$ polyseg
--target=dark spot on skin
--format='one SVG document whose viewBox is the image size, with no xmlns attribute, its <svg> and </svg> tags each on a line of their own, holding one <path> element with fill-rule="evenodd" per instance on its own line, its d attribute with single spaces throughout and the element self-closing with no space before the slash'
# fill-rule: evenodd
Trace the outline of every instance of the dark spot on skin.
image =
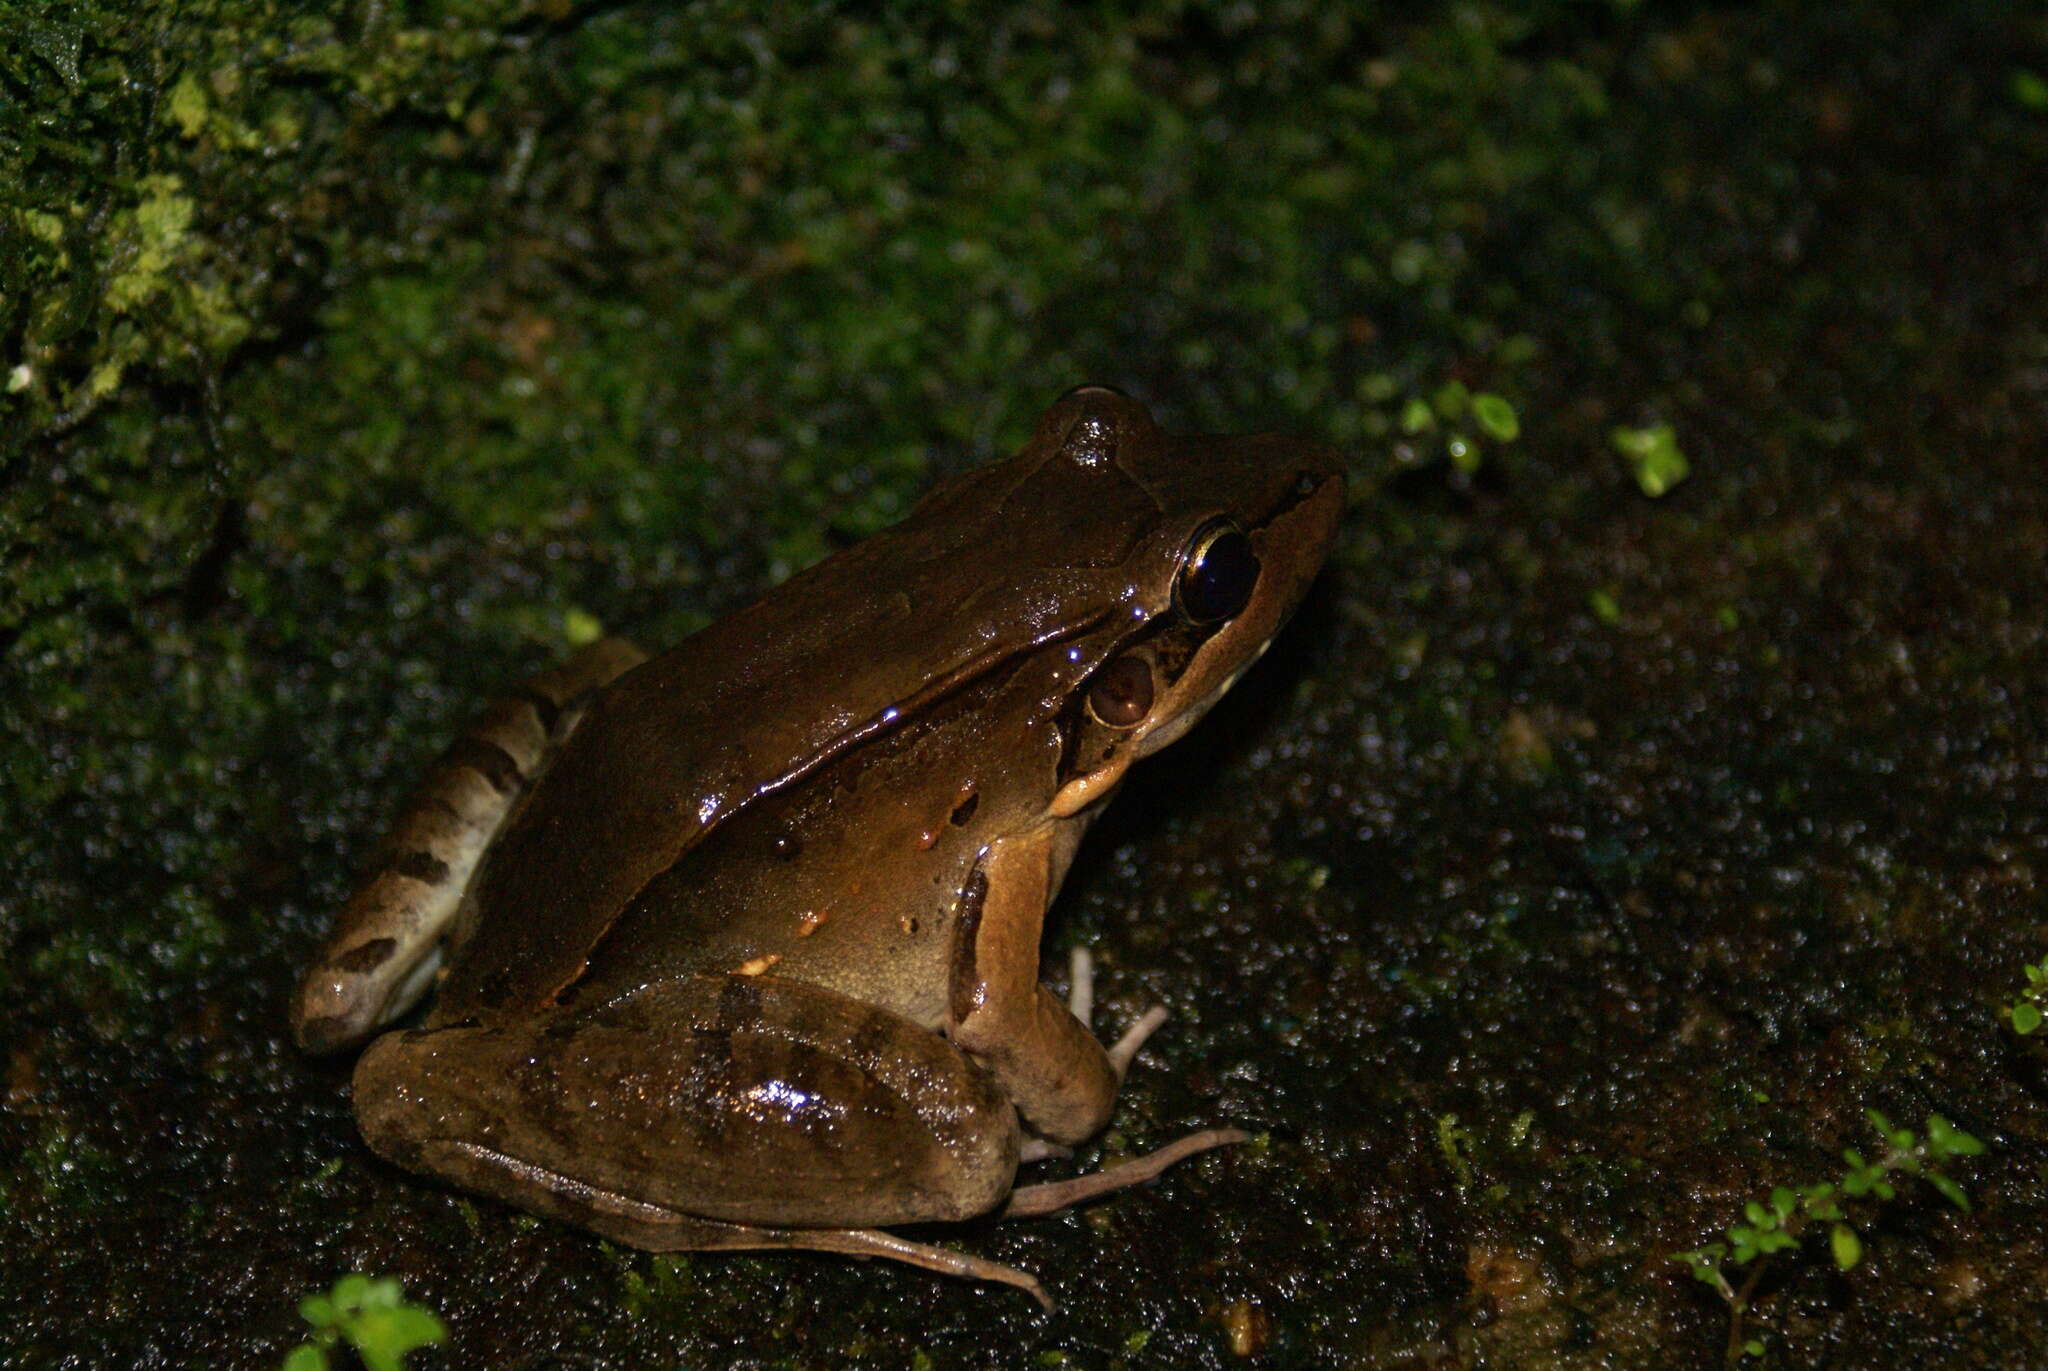
<svg viewBox="0 0 2048 1371">
<path fill-rule="evenodd" d="M 426 850 L 413 850 L 398 856 L 391 864 L 390 869 L 400 875 L 428 884 L 437 885 L 446 880 L 449 874 L 449 866 Z"/>
<path fill-rule="evenodd" d="M 950 823 L 957 827 L 966 825 L 972 818 L 978 806 L 978 794 L 970 793 L 957 804 L 950 815 Z"/>
<path fill-rule="evenodd" d="M 845 1059 L 869 1077 L 876 1075 L 884 1054 L 895 1040 L 899 1029 L 899 1021 L 893 1016 L 879 1010 L 870 1010 L 846 1047 Z"/>
<path fill-rule="evenodd" d="M 977 864 L 961 892 L 956 922 L 949 997 L 950 1016 L 957 1025 L 978 1007 L 980 986 L 976 966 L 976 938 L 988 888 L 987 879 Z"/>
<path fill-rule="evenodd" d="M 752 977 L 733 975 L 726 977 L 719 993 L 716 1014 L 716 1024 L 719 1029 L 728 1033 L 755 1027 L 761 1019 L 762 991 Z"/>
<path fill-rule="evenodd" d="M 351 974 L 363 974 L 373 971 L 384 964 L 394 952 L 397 944 L 394 938 L 385 937 L 370 940 L 333 957 L 328 964 L 333 969 Z"/>
<path fill-rule="evenodd" d="M 524 777 L 515 760 L 502 748 L 490 742 L 474 738 L 462 738 L 450 747 L 444 758 L 447 763 L 466 767 L 478 773 L 499 793 L 510 794 L 523 783 Z"/>
<path fill-rule="evenodd" d="M 552 737 L 560 720 L 561 706 L 557 702 L 538 690 L 520 689 L 514 692 L 515 697 L 533 709 L 545 733 Z"/>
<path fill-rule="evenodd" d="M 302 1023 L 297 1029 L 297 1041 L 305 1051 L 315 1054 L 326 1054 L 347 1045 L 351 1036 L 350 1024 L 341 1016 L 325 1016 Z"/>
<path fill-rule="evenodd" d="M 698 1028 L 691 1034 L 688 1050 L 677 1064 L 682 1068 L 673 1088 L 676 1121 L 685 1127 L 699 1147 L 715 1147 L 721 1144 L 729 1119 L 727 1111 L 735 1090 L 736 1068 L 733 1034 L 724 1028 Z"/>
</svg>

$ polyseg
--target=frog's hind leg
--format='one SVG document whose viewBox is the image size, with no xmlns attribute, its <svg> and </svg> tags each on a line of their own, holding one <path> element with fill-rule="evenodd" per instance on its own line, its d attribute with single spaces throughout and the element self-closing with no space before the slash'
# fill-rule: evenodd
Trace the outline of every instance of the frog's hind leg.
<svg viewBox="0 0 2048 1371">
<path fill-rule="evenodd" d="M 294 1037 L 304 1050 L 323 1053 L 359 1044 L 414 1005 L 433 982 L 451 926 L 480 860 L 515 804 L 551 761 L 597 691 L 646 658 L 644 653 L 624 639 L 606 639 L 585 648 L 561 665 L 529 677 L 487 708 L 437 762 L 401 810 L 383 842 L 374 869 L 337 917 L 332 933 L 298 988 L 292 1015 Z"/>
<path fill-rule="evenodd" d="M 755 1226 L 707 1219 L 589 1185 L 469 1143 L 445 1143 L 433 1169 L 527 1209 L 584 1228 L 623 1245 L 650 1252 L 709 1250 L 809 1250 L 891 1260 L 956 1278 L 1006 1284 L 1029 1293 L 1048 1312 L 1055 1304 L 1042 1284 L 1028 1272 L 951 1249 L 910 1241 L 878 1229 L 817 1229 Z"/>
<path fill-rule="evenodd" d="M 1212 1129 L 1191 1134 L 1142 1157 L 1085 1176 L 1015 1188 L 1000 1215 L 1005 1219 L 1046 1215 L 1110 1192 L 1149 1182 L 1178 1161 L 1204 1151 L 1249 1140 L 1250 1135 L 1238 1129 Z M 1164 1006 L 1153 1005 L 1107 1052 L 1120 1081 L 1143 1044 L 1169 1018 Z M 1085 1025 L 1091 1021 L 1093 1002 L 1093 959 L 1087 949 L 1076 947 L 1070 957 L 1069 1011 Z M 1063 1154 L 1066 1148 L 1034 1147 L 1027 1140 L 1025 1160 Z"/>
<path fill-rule="evenodd" d="M 961 1277 L 1003 1282 L 1045 1298 L 1035 1279 L 1012 1268 L 874 1231 L 884 1225 L 967 1220 L 993 1212 L 1012 1191 L 1019 1135 L 1014 1107 L 987 1071 L 939 1035 L 897 1015 L 812 985 L 769 975 L 662 980 L 590 1006 L 565 1008 L 511 1025 L 456 1025 L 384 1035 L 362 1056 L 353 1079 L 357 1118 L 372 1149 L 402 1165 L 647 1250 L 801 1248 L 882 1257 Z"/>
</svg>

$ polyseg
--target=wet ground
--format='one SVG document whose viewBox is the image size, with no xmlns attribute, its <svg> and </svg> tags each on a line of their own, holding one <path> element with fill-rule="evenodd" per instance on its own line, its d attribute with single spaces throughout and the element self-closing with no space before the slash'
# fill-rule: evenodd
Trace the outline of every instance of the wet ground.
<svg viewBox="0 0 2048 1371">
<path fill-rule="evenodd" d="M 1968 1210 L 1914 1178 L 1848 1206 L 1861 1260 L 1841 1271 L 1817 1223 L 1750 1288 L 1747 1366 L 2048 1366 L 2048 1055 L 2006 1017 L 2048 938 L 2048 26 L 2017 8 L 1612 6 L 1344 17 L 1322 6 L 1149 11 L 1078 31 L 1051 8 L 980 20 L 830 14 L 754 29 L 739 10 L 517 9 L 415 28 L 378 10 L 272 42 L 257 16 L 159 35 L 30 26 L 1 77 L 107 137 L 0 141 L 50 215 L 14 270 L 8 387 L 0 922 L 8 1077 L 0 1129 L 0 1344 L 11 1367 L 274 1366 L 304 1333 L 296 1303 L 350 1270 L 396 1277 L 451 1330 L 415 1367 L 1716 1367 L 1727 1357 L 1729 1307 L 1680 1262 L 1777 1188 L 1840 1180 L 1844 1147 L 1880 1155 L 1868 1108 L 1915 1128 L 1939 1113 L 1985 1145 L 1945 1166 Z M 670 640 L 897 515 L 932 476 L 1020 442 L 1036 409 L 1082 378 L 1124 385 L 1180 428 L 1296 427 L 1354 454 L 1353 504 L 1333 564 L 1287 635 L 1206 724 L 1127 787 L 1055 907 L 1046 966 L 1093 947 L 1113 1025 L 1160 1001 L 1175 1013 L 1077 1170 L 1222 1122 L 1258 1138 L 1072 1216 L 917 1233 L 1038 1272 L 1061 1304 L 823 1256 L 647 1256 L 420 1181 L 374 1160 L 353 1132 L 345 1066 L 302 1058 L 284 1036 L 288 989 L 387 812 L 477 699 L 601 625 Z M 1626 438 L 1666 425 L 1689 474 L 1633 463 Z"/>
</svg>

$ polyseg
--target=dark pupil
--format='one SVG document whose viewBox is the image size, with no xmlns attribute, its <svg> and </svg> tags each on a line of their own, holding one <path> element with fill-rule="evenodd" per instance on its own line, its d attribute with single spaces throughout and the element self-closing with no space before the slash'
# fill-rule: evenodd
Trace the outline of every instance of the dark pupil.
<svg viewBox="0 0 2048 1371">
<path fill-rule="evenodd" d="M 1113 661 L 1100 671 L 1090 688 L 1089 704 L 1098 720 L 1112 727 L 1128 727 L 1141 721 L 1150 709 L 1155 696 L 1150 667 L 1140 658 L 1127 656 Z"/>
<path fill-rule="evenodd" d="M 1201 546 L 1182 572 L 1182 605 L 1188 616 L 1197 622 L 1210 622 L 1230 617 L 1244 608 L 1258 579 L 1260 563 L 1246 534 L 1231 528 L 1216 534 Z"/>
</svg>

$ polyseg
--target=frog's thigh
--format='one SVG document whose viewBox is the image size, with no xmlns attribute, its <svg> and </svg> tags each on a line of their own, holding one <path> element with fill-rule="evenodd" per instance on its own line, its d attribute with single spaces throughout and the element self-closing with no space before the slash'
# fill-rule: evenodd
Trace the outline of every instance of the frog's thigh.
<svg viewBox="0 0 2048 1371">
<path fill-rule="evenodd" d="M 991 1210 L 1009 1194 L 1017 1162 L 1018 1130 L 1013 1107 L 989 1074 L 943 1038 L 893 1014 L 801 982 L 730 975 L 660 983 L 597 1009 L 562 1011 L 521 1028 L 449 1028 L 386 1036 L 365 1053 L 355 1075 L 356 1109 L 365 1136 L 377 1151 L 398 1162 L 645 1247 L 760 1245 L 689 1236 L 694 1220 L 757 1227 L 840 1228 L 965 1218 Z"/>
<path fill-rule="evenodd" d="M 576 723 L 594 693 L 646 657 L 624 639 L 605 639 L 586 648 L 561 665 L 528 678 L 487 708 L 438 761 L 400 811 L 383 843 L 381 860 L 338 915 L 331 935 L 301 981 L 292 1014 L 294 1036 L 304 1050 L 322 1053 L 356 1045 L 409 1009 L 425 992 L 440 962 L 441 945 L 479 862 L 519 796 L 537 779 Z"/>
</svg>

